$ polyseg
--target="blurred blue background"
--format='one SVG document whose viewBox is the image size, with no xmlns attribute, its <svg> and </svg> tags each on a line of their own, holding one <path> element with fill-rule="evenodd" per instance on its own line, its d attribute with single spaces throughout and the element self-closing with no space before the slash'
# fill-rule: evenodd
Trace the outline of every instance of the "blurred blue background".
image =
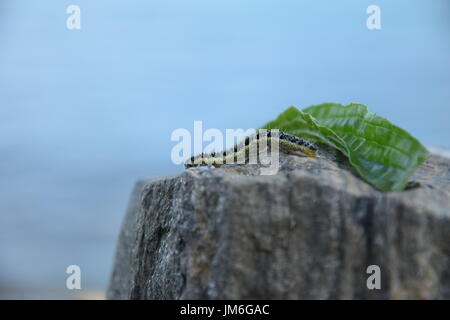
<svg viewBox="0 0 450 320">
<path fill-rule="evenodd" d="M 172 131 L 177 128 L 193 129 L 193 120 L 203 120 L 204 128 L 243 128 L 258 127 L 290 105 L 302 107 L 329 101 L 342 103 L 359 102 L 407 130 L 427 145 L 450 147 L 450 0 L 309 1 L 175 0 L 142 1 L 82 0 L 60 1 L 1 0 L 0 5 L 0 298 L 101 298 L 107 285 L 112 263 L 115 243 L 133 183 L 138 179 L 178 173 L 183 167 L 173 165 L 170 159 Z M 71 264 L 80 265 L 82 272 L 82 291 L 65 290 L 66 267 Z M 81 30 L 68 30 L 66 9 L 71 3 L 81 7 Z M 381 7 L 381 30 L 368 30 L 366 9 L 371 3 Z"/>
</svg>

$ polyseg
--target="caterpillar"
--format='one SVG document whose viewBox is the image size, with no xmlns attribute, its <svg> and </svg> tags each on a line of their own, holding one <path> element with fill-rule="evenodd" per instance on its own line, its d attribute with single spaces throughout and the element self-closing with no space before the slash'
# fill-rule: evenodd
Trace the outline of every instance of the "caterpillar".
<svg viewBox="0 0 450 320">
<path fill-rule="evenodd" d="M 248 136 L 240 143 L 229 149 L 219 153 L 213 152 L 209 154 L 202 153 L 194 157 L 193 156 L 185 162 L 185 168 L 188 168 L 200 166 L 210 166 L 219 167 L 224 164 L 236 163 L 238 159 L 242 159 L 244 157 L 247 162 L 251 149 L 263 145 L 270 146 L 270 142 L 273 140 L 278 143 L 280 150 L 286 153 L 299 152 L 309 157 L 317 157 L 317 147 L 312 143 L 297 136 L 276 130 L 264 129 L 259 129 L 254 135 Z"/>
</svg>

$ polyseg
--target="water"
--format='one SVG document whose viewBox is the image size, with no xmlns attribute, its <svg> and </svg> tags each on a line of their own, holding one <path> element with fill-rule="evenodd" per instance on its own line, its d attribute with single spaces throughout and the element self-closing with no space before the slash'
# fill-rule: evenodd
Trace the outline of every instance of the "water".
<svg viewBox="0 0 450 320">
<path fill-rule="evenodd" d="M 450 92 L 450 6 L 448 1 L 376 1 L 382 11 L 382 30 L 369 32 L 365 24 L 368 1 L 249 1 L 228 0 L 166 1 L 47 1 L 1 0 L 0 10 L 0 297 L 100 297 L 107 284 L 116 239 L 133 183 L 137 179 L 178 173 L 183 169 L 170 163 L 171 131 L 181 127 L 192 129 L 194 120 L 203 120 L 205 128 L 241 128 L 258 127 L 290 105 L 303 107 L 327 101 L 346 103 L 359 102 L 404 128 L 428 145 L 450 147 L 450 132 L 448 128 Z M 82 268 L 82 293 L 65 290 L 65 268 L 75 263 Z M 71 31 L 66 28 L 66 7 L 74 3 L 81 7 L 82 30 Z"/>
</svg>

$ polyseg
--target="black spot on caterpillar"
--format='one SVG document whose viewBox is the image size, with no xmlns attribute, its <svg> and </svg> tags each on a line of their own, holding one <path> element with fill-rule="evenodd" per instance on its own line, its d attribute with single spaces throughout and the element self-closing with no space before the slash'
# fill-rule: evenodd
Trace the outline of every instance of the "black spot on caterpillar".
<svg viewBox="0 0 450 320">
<path fill-rule="evenodd" d="M 256 147 L 262 144 L 270 145 L 270 141 L 274 139 L 278 142 L 280 150 L 286 153 L 300 152 L 309 157 L 317 157 L 317 147 L 312 143 L 294 135 L 279 131 L 263 130 L 258 130 L 254 135 L 246 137 L 243 143 L 234 146 L 230 149 L 219 153 L 213 152 L 210 154 L 201 153 L 201 154 L 191 158 L 185 162 L 185 167 L 187 168 L 199 166 L 212 166 L 219 167 L 224 164 L 236 163 L 240 157 L 248 158 L 251 147 Z"/>
</svg>

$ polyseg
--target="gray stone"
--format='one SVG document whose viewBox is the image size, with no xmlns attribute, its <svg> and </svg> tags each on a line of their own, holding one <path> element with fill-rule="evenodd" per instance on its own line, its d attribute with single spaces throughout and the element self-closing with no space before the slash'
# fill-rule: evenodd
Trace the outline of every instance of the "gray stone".
<svg viewBox="0 0 450 320">
<path fill-rule="evenodd" d="M 141 181 L 135 187 L 119 238 L 115 263 L 107 295 L 108 299 L 417 299 L 450 298 L 450 160 L 432 155 L 415 173 L 407 191 L 385 193 L 378 191 L 354 175 L 346 166 L 325 158 L 309 158 L 281 154 L 279 174 L 271 176 L 261 176 L 257 165 L 228 165 L 221 168 L 197 168 L 187 170 L 177 176 Z M 368 290 L 368 265 L 379 265 L 381 272 L 381 289 Z"/>
</svg>

